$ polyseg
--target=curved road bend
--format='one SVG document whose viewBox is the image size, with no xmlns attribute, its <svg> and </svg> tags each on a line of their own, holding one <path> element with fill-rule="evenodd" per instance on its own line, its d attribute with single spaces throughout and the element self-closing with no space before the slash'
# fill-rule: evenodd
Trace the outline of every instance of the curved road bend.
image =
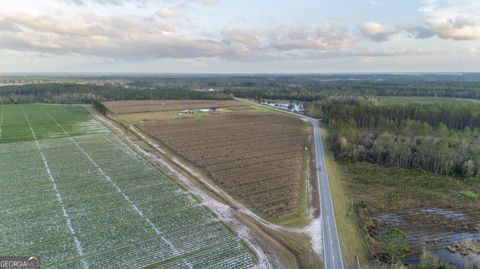
<svg viewBox="0 0 480 269">
<path fill-rule="evenodd" d="M 264 105 L 244 99 L 238 98 L 234 98 L 234 99 L 248 103 L 276 110 L 295 115 L 295 116 L 306 119 L 312 124 L 314 136 L 314 142 L 315 150 L 318 188 L 320 192 L 319 199 L 321 214 L 322 232 L 325 269 L 344 269 L 340 245 L 339 242 L 335 217 L 332 198 L 331 197 L 329 181 L 324 155 L 323 144 L 319 124 L 317 119 L 291 112 Z"/>
</svg>

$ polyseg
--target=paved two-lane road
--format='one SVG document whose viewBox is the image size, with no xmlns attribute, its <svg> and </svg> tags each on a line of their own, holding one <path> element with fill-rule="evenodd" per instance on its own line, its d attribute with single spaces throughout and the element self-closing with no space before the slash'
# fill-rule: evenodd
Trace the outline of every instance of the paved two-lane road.
<svg viewBox="0 0 480 269">
<path fill-rule="evenodd" d="M 315 152 L 317 179 L 320 195 L 319 195 L 321 215 L 323 244 L 325 269 L 344 269 L 340 245 L 339 242 L 337 229 L 332 199 L 331 197 L 329 180 L 324 156 L 323 143 L 318 120 L 313 118 L 301 115 L 283 110 L 249 101 L 245 99 L 235 98 L 237 100 L 265 107 L 270 109 L 277 110 L 297 116 L 301 118 L 309 120 L 313 128 Z"/>
<path fill-rule="evenodd" d="M 344 269 L 341 251 L 338 236 L 334 211 L 332 198 L 331 197 L 329 181 L 324 155 L 323 146 L 319 124 L 317 119 L 309 118 L 313 128 L 315 148 L 317 176 L 318 186 L 320 193 L 320 204 L 322 224 L 322 231 L 324 254 L 325 269 Z"/>
</svg>

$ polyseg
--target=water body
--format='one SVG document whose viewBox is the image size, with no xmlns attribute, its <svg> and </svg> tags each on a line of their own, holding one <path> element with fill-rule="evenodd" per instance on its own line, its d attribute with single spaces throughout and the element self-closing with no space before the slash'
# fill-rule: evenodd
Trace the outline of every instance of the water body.
<svg viewBox="0 0 480 269">
<path fill-rule="evenodd" d="M 303 103 L 296 102 L 292 103 L 286 102 L 264 102 L 261 104 L 265 105 L 293 112 L 299 113 L 304 112 L 304 107 Z"/>
<path fill-rule="evenodd" d="M 382 234 L 394 227 L 404 230 L 408 237 L 410 245 L 410 252 L 404 260 L 405 264 L 420 264 L 424 249 L 437 256 L 441 264 L 447 264 L 455 266 L 459 268 L 480 268 L 480 255 L 471 251 L 467 251 L 468 255 L 463 255 L 458 251 L 452 252 L 453 245 L 459 245 L 463 242 L 472 241 L 480 244 L 480 222 L 477 215 L 473 217 L 466 213 L 444 208 L 417 208 L 394 212 L 382 213 L 371 218 L 377 225 L 374 232 L 376 239 L 381 238 Z M 457 227 L 454 229 L 446 229 L 440 225 L 438 229 L 424 227 L 419 223 L 415 223 L 416 216 L 418 216 L 418 222 L 421 222 L 421 217 L 426 214 L 437 217 L 446 221 Z M 465 229 L 466 226 L 471 227 L 471 223 L 477 223 L 475 229 Z M 429 223 L 430 226 L 435 226 L 435 223 Z"/>
</svg>

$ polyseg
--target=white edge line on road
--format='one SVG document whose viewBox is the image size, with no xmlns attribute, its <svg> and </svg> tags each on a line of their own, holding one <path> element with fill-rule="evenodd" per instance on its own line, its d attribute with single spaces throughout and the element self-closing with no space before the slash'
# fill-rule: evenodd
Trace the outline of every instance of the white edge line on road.
<svg viewBox="0 0 480 269">
<path fill-rule="evenodd" d="M 329 194 L 329 198 L 333 213 L 334 213 L 334 217 L 333 221 L 336 233 L 337 233 L 336 239 L 337 243 L 339 249 L 340 257 L 341 268 L 344 268 L 343 259 L 343 255 L 341 250 L 341 246 L 339 242 L 338 230 L 337 229 L 335 213 L 335 209 L 333 205 L 333 200 L 331 196 L 331 191 L 330 184 L 329 180 L 327 180 L 327 184 L 329 189 L 328 194 Z M 311 118 L 316 121 L 317 121 L 317 123 L 321 147 L 323 155 L 325 156 L 323 144 L 323 140 L 322 138 L 320 126 L 317 119 Z M 325 158 L 324 156 L 323 161 L 325 172 L 328 179 L 328 170 L 326 164 Z"/>
<path fill-rule="evenodd" d="M 321 208 L 323 211 L 321 216 L 324 224 L 323 230 L 324 250 L 325 255 L 324 259 L 325 267 L 330 269 L 331 267 L 328 266 L 330 259 L 335 260 L 334 255 L 331 233 L 330 219 L 327 213 L 328 204 L 327 195 L 324 193 L 329 191 L 323 188 L 326 183 L 322 184 L 321 175 L 324 171 L 320 169 L 320 165 L 318 153 L 319 150 L 324 149 L 316 146 L 321 145 L 321 136 L 315 135 L 318 131 L 318 127 L 316 123 L 311 120 L 312 125 L 314 130 L 316 151 L 315 149 L 316 157 L 317 177 L 318 183 L 320 190 L 320 198 Z M 327 255 L 327 249 L 330 250 L 330 255 Z M 325 244 L 329 241 L 329 248 Z M 333 268 L 335 268 L 335 262 L 332 263 Z"/>
<path fill-rule="evenodd" d="M 324 244 L 323 248 L 324 262 L 326 258 L 326 250 L 324 240 L 325 242 L 325 234 L 326 230 L 324 226 L 325 226 L 323 214 L 323 212 L 320 212 L 321 216 L 320 217 L 322 228 L 322 243 Z M 317 182 L 319 186 L 320 184 L 320 182 L 318 181 L 319 175 L 318 167 L 318 159 L 317 152 L 315 149 L 316 168 Z M 317 140 L 315 137 L 315 125 L 314 127 L 312 121 L 311 123 L 313 128 L 314 136 L 314 147 L 317 148 Z M 321 193 L 319 189 L 319 194 Z M 320 186 L 317 187 L 320 189 Z M 319 205 L 320 207 L 321 210 L 321 205 Z"/>
<path fill-rule="evenodd" d="M 315 137 L 315 131 L 317 127 L 318 129 L 319 144 L 316 143 L 316 139 L 314 139 L 315 143 L 315 148 L 320 145 L 321 153 L 325 156 L 323 145 L 323 141 L 319 124 L 317 119 L 311 117 L 272 107 L 267 106 L 251 101 L 247 99 L 239 98 L 233 98 L 236 100 L 241 102 L 250 103 L 248 104 L 264 107 L 276 111 L 282 112 L 303 119 L 309 120 L 313 128 L 314 135 Z M 335 212 L 331 195 L 331 191 L 329 182 L 328 177 L 328 170 L 327 170 L 325 158 L 321 158 L 323 159 L 323 165 L 327 178 L 326 182 L 328 187 L 328 197 L 326 197 L 330 202 L 331 207 L 334 215 L 333 222 L 336 233 L 336 239 L 339 253 L 341 257 L 339 259 L 341 264 L 341 268 L 344 268 L 343 260 L 343 256 L 341 250 L 341 248 L 338 237 L 338 232 L 336 223 Z M 325 254 L 325 243 L 326 241 L 324 237 L 322 241 L 324 244 L 324 256 Z M 326 257 L 324 257 L 326 269 L 332 269 L 328 268 L 326 263 L 327 261 Z M 326 231 L 323 228 L 322 233 L 324 235 Z M 318 175 L 318 168 L 319 168 L 317 164 L 317 173 Z M 317 158 L 316 165 L 318 162 L 318 158 Z M 323 216 L 321 219 L 323 223 Z M 320 215 L 323 215 L 322 211 Z M 317 183 L 320 185 L 320 182 Z M 317 187 L 320 189 L 320 186 Z"/>
</svg>

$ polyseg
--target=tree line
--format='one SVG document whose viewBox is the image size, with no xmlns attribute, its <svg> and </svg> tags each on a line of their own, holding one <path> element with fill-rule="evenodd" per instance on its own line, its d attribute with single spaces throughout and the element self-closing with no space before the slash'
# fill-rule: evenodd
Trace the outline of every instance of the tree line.
<svg viewBox="0 0 480 269">
<path fill-rule="evenodd" d="M 392 105 L 365 104 L 363 100 L 351 104 L 346 98 L 343 103 L 336 99 L 323 101 L 320 105 L 323 118 L 330 128 L 331 132 L 329 141 L 336 158 L 351 161 L 365 161 L 390 166 L 424 170 L 439 174 L 456 174 L 468 177 L 480 177 L 480 106 L 473 104 L 444 104 L 422 105 L 418 104 Z"/>
<path fill-rule="evenodd" d="M 451 129 L 480 128 L 480 105 L 474 104 L 469 105 L 448 103 L 449 104 L 415 104 L 393 105 L 362 105 L 340 104 L 330 102 L 322 106 L 323 113 L 325 121 L 338 121 L 353 120 L 358 128 L 382 128 L 385 126 L 395 125 L 399 126 L 406 120 L 411 120 L 429 124 L 431 126 L 436 127 L 443 124 Z"/>
<path fill-rule="evenodd" d="M 306 79 L 305 81 L 291 80 L 268 80 L 262 83 L 257 82 L 248 84 L 238 85 L 231 85 L 226 88 L 225 92 L 234 95 L 238 97 L 256 99 L 277 99 L 307 101 L 319 101 L 324 100 L 331 96 L 339 95 L 362 96 L 407 96 L 430 97 L 444 97 L 461 98 L 480 99 L 480 83 L 477 81 L 433 81 L 403 80 L 386 81 L 382 80 L 348 80 L 328 81 Z"/>
<path fill-rule="evenodd" d="M 101 99 L 115 100 L 132 99 L 205 99 L 228 98 L 233 95 L 237 97 L 255 99 L 273 99 L 307 101 L 311 102 L 325 100 L 332 96 L 340 95 L 349 96 L 404 96 L 447 97 L 480 99 L 480 75 L 474 75 L 466 76 L 462 79 L 452 76 L 437 76 L 431 75 L 415 76 L 382 75 L 343 75 L 324 75 L 254 76 L 204 76 L 152 77 L 124 77 L 130 81 L 125 87 L 106 84 L 102 86 L 86 84 L 40 84 L 17 86 L 8 86 L 0 87 L 0 98 L 5 102 L 17 102 L 48 101 L 69 103 L 74 102 L 91 102 L 92 96 Z M 197 90 L 213 88 L 221 91 L 210 92 Z"/>
<path fill-rule="evenodd" d="M 93 99 L 92 103 L 94 108 L 101 114 L 105 116 L 108 111 L 108 108 L 102 103 L 96 99 Z"/>
<path fill-rule="evenodd" d="M 0 87 L 0 103 L 8 104 L 11 103 L 32 103 L 36 102 L 53 103 L 90 103 L 95 99 L 102 101 L 127 100 L 173 99 L 231 99 L 231 97 L 220 92 L 211 92 L 174 88 L 153 88 L 137 89 L 121 87 L 107 86 L 100 86 L 84 84 L 30 84 L 32 85 L 10 86 L 6 86 Z"/>
</svg>

